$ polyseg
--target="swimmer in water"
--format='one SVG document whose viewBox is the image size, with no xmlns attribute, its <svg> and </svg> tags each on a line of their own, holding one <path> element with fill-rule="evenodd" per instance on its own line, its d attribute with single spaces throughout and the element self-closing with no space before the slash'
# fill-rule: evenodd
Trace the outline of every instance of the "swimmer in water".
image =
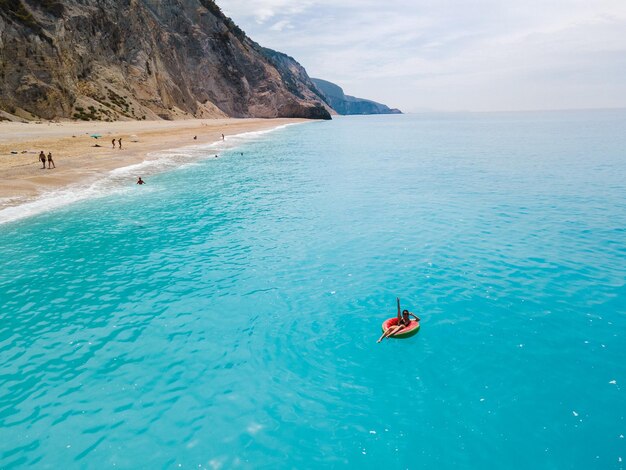
<svg viewBox="0 0 626 470">
<path fill-rule="evenodd" d="M 141 185 L 145 184 L 145 180 L 144 182 L 141 177 L 138 177 L 138 182 L 137 180 L 136 184 Z"/>
<path fill-rule="evenodd" d="M 401 311 L 399 298 L 397 298 L 397 321 L 395 325 L 391 325 L 381 336 L 376 343 L 380 343 L 383 339 L 394 335 L 404 328 L 410 325 L 412 315 L 418 323 L 420 319 L 418 317 L 407 310 L 406 309 Z"/>
</svg>

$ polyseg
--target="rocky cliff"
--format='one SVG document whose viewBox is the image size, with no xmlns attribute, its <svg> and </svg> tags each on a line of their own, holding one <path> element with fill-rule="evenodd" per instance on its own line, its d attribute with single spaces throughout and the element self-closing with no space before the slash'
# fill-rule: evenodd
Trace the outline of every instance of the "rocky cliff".
<svg viewBox="0 0 626 470">
<path fill-rule="evenodd" d="M 399 109 L 393 109 L 383 104 L 369 100 L 346 95 L 341 87 L 325 80 L 313 78 L 311 79 L 321 93 L 326 99 L 325 101 L 339 114 L 343 115 L 372 114 L 403 114 Z"/>
<path fill-rule="evenodd" d="M 329 107 L 302 67 L 289 56 L 259 46 L 221 12 L 213 0 L 0 0 L 0 110 L 24 118 L 71 118 L 88 120 L 201 118 L 206 117 L 296 117 L 330 119 Z"/>
</svg>

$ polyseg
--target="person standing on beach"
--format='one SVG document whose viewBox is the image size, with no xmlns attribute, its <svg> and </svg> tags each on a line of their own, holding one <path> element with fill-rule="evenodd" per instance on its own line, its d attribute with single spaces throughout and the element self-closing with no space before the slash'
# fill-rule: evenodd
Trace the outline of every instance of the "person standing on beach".
<svg viewBox="0 0 626 470">
<path fill-rule="evenodd" d="M 52 164 L 52 168 L 56 168 L 55 164 L 53 160 L 51 152 L 49 152 L 47 157 L 48 163 L 48 169 L 50 169 Z"/>
<path fill-rule="evenodd" d="M 116 141 L 113 137 L 112 142 L 112 146 L 114 150 L 116 146 L 116 143 L 115 145 Z"/>
<path fill-rule="evenodd" d="M 223 133 L 222 135 L 222 139 L 224 142 L 225 138 L 225 137 Z"/>
<path fill-rule="evenodd" d="M 122 138 L 120 138 L 118 140 L 119 148 L 121 151 L 122 147 Z"/>
<path fill-rule="evenodd" d="M 45 169 L 46 167 L 46 157 L 44 152 L 43 150 L 40 152 L 39 159 L 42 163 L 42 169 Z"/>
</svg>

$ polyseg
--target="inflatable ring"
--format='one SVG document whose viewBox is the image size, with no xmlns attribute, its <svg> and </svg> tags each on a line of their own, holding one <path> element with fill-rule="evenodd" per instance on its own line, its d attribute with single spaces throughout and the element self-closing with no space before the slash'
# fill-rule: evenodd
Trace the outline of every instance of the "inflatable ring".
<svg viewBox="0 0 626 470">
<path fill-rule="evenodd" d="M 412 336 L 417 333 L 420 327 L 419 321 L 415 320 L 411 320 L 408 326 L 405 326 L 393 335 L 389 336 L 389 338 L 406 338 Z M 398 323 L 398 317 L 394 317 L 386 320 L 382 323 L 382 329 L 384 333 L 390 328 L 396 326 Z"/>
</svg>

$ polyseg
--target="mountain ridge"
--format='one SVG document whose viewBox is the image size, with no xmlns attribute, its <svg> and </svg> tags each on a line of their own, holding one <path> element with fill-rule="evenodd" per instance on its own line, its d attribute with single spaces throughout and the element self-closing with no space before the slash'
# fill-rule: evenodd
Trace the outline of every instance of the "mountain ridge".
<svg viewBox="0 0 626 470">
<path fill-rule="evenodd" d="M 388 114 L 403 114 L 400 110 L 395 108 L 391 108 L 386 105 L 367 99 L 346 95 L 341 87 L 329 81 L 317 78 L 311 78 L 311 80 L 320 91 L 326 98 L 326 103 L 330 105 L 335 111 L 342 115 Z"/>
<path fill-rule="evenodd" d="M 6 116 L 25 118 L 101 120 L 201 118 L 216 117 L 291 117 L 330 119 L 332 110 L 304 69 L 294 58 L 259 45 L 251 39 L 211 0 L 22 0 L 0 0 L 0 108 Z"/>
</svg>

